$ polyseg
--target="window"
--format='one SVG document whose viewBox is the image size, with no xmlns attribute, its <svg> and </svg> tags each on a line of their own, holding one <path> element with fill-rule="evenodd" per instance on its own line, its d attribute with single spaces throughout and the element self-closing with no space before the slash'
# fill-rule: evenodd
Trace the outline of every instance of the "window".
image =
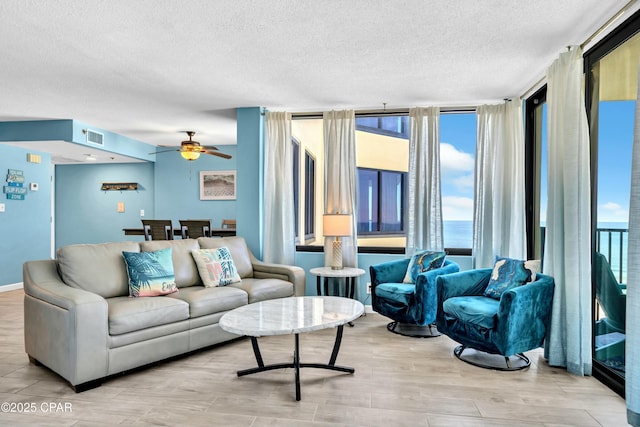
<svg viewBox="0 0 640 427">
<path fill-rule="evenodd" d="M 304 213 L 304 218 L 305 240 L 313 239 L 315 235 L 315 201 L 316 197 L 315 186 L 315 160 L 309 152 L 305 150 L 305 190 Z"/>
<path fill-rule="evenodd" d="M 402 172 L 358 168 L 358 234 L 405 234 L 403 217 L 406 195 L 406 173 Z"/>
<path fill-rule="evenodd" d="M 526 158 L 526 178 L 527 248 L 528 259 L 543 259 L 544 240 L 546 225 L 547 201 L 547 121 L 546 85 L 530 97 L 526 102 L 526 142 L 525 146 Z"/>
<path fill-rule="evenodd" d="M 474 111 L 469 113 L 444 113 L 440 115 L 440 147 L 441 169 L 441 188 L 443 223 L 443 238 L 445 248 L 457 248 L 468 249 L 472 248 L 473 234 L 474 178 L 476 139 L 476 115 Z"/>
<path fill-rule="evenodd" d="M 365 115 L 356 117 L 356 163 L 358 182 L 356 207 L 358 242 L 359 248 L 395 248 L 391 251 L 400 251 L 406 247 L 408 191 L 409 139 L 409 114 L 375 116 Z M 440 115 L 442 190 L 442 198 L 444 229 L 444 244 L 446 248 L 464 249 L 460 253 L 470 252 L 472 244 L 474 161 L 476 138 L 476 112 L 445 113 Z M 319 228 L 316 233 L 310 232 L 318 226 L 314 220 L 324 213 L 324 153 L 323 122 L 321 118 L 299 118 L 292 121 L 292 133 L 299 143 L 300 161 L 300 184 L 298 204 L 300 209 L 299 229 L 304 231 L 304 242 L 300 237 L 297 242 L 307 245 L 323 245 L 323 238 Z"/>
<path fill-rule="evenodd" d="M 294 225 L 296 240 L 299 236 L 299 227 L 300 207 L 299 205 L 300 195 L 300 143 L 294 138 L 292 138 L 292 148 L 293 170 L 293 187 L 294 209 L 294 217 L 295 225 Z"/>
<path fill-rule="evenodd" d="M 409 117 L 406 115 L 398 116 L 389 115 L 385 116 L 372 116 L 356 117 L 356 130 L 407 139 L 409 138 Z"/>
</svg>

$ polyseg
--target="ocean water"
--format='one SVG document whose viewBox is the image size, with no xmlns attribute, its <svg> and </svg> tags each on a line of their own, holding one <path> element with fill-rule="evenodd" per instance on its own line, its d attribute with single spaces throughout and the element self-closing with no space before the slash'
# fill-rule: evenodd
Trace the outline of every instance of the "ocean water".
<svg viewBox="0 0 640 427">
<path fill-rule="evenodd" d="M 473 221 L 443 221 L 443 234 L 444 246 L 447 248 L 472 248 L 473 236 Z"/>
</svg>

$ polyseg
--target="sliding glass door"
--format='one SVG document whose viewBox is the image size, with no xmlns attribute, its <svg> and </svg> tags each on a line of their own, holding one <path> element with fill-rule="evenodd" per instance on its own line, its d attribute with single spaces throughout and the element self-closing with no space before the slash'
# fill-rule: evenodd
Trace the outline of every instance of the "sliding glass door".
<svg viewBox="0 0 640 427">
<path fill-rule="evenodd" d="M 593 259 L 592 263 L 593 279 L 593 351 L 594 375 L 598 376 L 620 394 L 624 395 L 624 380 L 626 368 L 625 351 L 625 337 L 628 228 L 634 119 L 637 94 L 638 65 L 640 57 L 640 27 L 636 24 L 623 26 L 622 30 L 605 40 L 585 54 L 587 78 L 586 92 L 592 149 L 592 199 Z"/>
</svg>

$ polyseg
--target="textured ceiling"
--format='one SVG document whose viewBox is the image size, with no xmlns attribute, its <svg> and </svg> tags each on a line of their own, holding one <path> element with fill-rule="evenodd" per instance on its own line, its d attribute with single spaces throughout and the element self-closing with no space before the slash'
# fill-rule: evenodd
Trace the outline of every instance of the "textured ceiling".
<svg viewBox="0 0 640 427">
<path fill-rule="evenodd" d="M 187 129 L 197 131 L 196 139 L 207 145 L 236 143 L 235 107 L 259 106 L 294 112 L 349 108 L 370 109 L 434 105 L 454 106 L 490 103 L 521 95 L 543 76 L 545 70 L 566 46 L 581 43 L 628 2 L 624 0 L 528 0 L 469 0 L 391 1 L 387 0 L 327 1 L 164 0 L 112 1 L 80 0 L 49 1 L 33 0 L 1 0 L 0 5 L 0 121 L 43 119 L 74 119 L 152 144 L 178 145 Z"/>
</svg>

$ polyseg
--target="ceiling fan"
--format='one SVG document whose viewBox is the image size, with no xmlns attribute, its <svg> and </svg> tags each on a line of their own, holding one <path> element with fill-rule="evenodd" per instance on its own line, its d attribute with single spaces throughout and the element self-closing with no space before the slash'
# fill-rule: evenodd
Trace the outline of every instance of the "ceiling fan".
<svg viewBox="0 0 640 427">
<path fill-rule="evenodd" d="M 185 131 L 189 137 L 189 140 L 182 141 L 180 149 L 175 149 L 160 151 L 151 154 L 156 154 L 174 151 L 178 151 L 185 160 L 192 161 L 198 159 L 202 153 L 216 156 L 227 159 L 229 159 L 233 156 L 227 154 L 221 153 L 217 147 L 213 146 L 203 146 L 198 142 L 191 139 L 195 135 L 195 131 Z M 171 147 L 167 146 L 161 145 L 161 147 Z"/>
</svg>

